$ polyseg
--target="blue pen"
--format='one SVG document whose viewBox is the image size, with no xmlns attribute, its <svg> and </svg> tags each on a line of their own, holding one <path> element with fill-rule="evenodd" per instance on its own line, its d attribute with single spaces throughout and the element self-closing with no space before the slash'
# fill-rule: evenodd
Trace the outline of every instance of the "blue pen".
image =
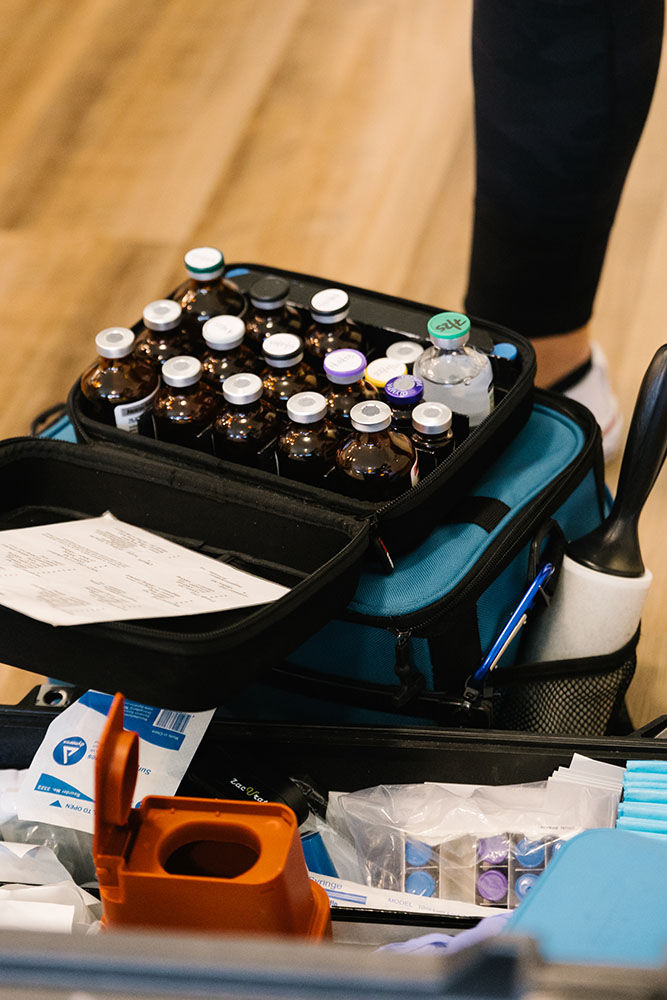
<svg viewBox="0 0 667 1000">
<path fill-rule="evenodd" d="M 464 694 L 464 701 L 470 705 L 478 696 L 483 682 L 488 673 L 496 668 L 500 659 L 526 622 L 528 615 L 542 589 L 553 575 L 555 568 L 552 563 L 548 562 L 541 566 L 535 577 L 526 590 L 494 643 L 479 667 L 466 684 L 466 690 Z"/>
</svg>

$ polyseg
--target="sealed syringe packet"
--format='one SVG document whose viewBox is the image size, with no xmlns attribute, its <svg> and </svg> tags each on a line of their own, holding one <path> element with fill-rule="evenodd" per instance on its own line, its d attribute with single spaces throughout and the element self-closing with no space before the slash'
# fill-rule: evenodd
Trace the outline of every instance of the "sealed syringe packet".
<svg viewBox="0 0 667 1000">
<path fill-rule="evenodd" d="M 89 690 L 52 722 L 24 778 L 17 800 L 19 819 L 36 821 L 92 833 L 94 828 L 95 760 L 100 738 L 113 700 L 111 695 Z M 135 794 L 135 807 L 147 795 L 174 795 L 214 714 L 214 710 L 188 713 L 125 701 L 124 727 L 139 735 L 139 770 Z"/>
</svg>

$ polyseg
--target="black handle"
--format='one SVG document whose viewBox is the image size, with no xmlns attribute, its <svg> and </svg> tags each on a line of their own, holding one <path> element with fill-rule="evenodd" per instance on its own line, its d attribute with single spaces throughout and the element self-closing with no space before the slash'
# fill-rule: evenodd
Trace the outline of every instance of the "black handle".
<svg viewBox="0 0 667 1000">
<path fill-rule="evenodd" d="M 602 525 L 589 534 L 569 544 L 567 552 L 575 561 L 601 572 L 619 576 L 638 577 L 645 572 L 638 537 L 639 517 L 662 466 L 667 452 L 667 345 L 662 345 L 655 354 L 646 372 L 638 394 L 623 458 L 616 497 L 611 512 Z"/>
</svg>

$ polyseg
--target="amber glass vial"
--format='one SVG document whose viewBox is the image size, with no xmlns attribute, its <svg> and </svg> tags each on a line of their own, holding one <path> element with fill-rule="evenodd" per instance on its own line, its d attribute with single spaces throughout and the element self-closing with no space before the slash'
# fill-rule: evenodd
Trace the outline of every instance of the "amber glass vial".
<svg viewBox="0 0 667 1000">
<path fill-rule="evenodd" d="M 203 326 L 202 333 L 206 348 L 201 358 L 202 368 L 202 378 L 221 395 L 223 394 L 223 383 L 229 376 L 244 372 L 258 372 L 261 367 L 261 363 L 256 354 L 244 342 L 246 327 L 240 316 L 220 315 L 209 320 Z"/>
<path fill-rule="evenodd" d="M 303 320 L 298 310 L 288 304 L 290 286 L 287 280 L 278 276 L 268 275 L 257 280 L 251 285 L 248 293 L 250 305 L 245 318 L 247 343 L 257 352 L 261 353 L 263 342 L 269 336 L 279 333 L 292 333 L 301 335 L 303 326 Z"/>
<path fill-rule="evenodd" d="M 225 403 L 216 418 L 214 429 L 214 439 L 216 455 L 224 459 L 276 472 L 275 450 L 271 447 L 278 435 L 280 420 L 277 411 L 262 398 L 263 386 L 261 378 L 253 373 L 239 373 L 228 376 L 222 386 Z"/>
<path fill-rule="evenodd" d="M 189 281 L 186 289 L 179 300 L 185 316 L 185 327 L 190 337 L 194 352 L 198 355 L 204 350 L 201 331 L 204 323 L 214 316 L 223 314 L 242 315 L 246 309 L 246 300 L 235 284 L 224 277 L 225 263 L 222 251 L 211 247 L 198 247 L 188 251 L 184 259 Z"/>
<path fill-rule="evenodd" d="M 159 375 L 149 363 L 133 355 L 135 338 L 131 329 L 123 327 L 112 327 L 101 331 L 95 339 L 99 359 L 81 375 L 80 385 L 89 413 L 94 419 L 127 431 L 136 432 L 141 418 L 151 407 L 159 384 Z"/>
<path fill-rule="evenodd" d="M 415 449 L 410 437 L 390 429 L 392 416 L 390 407 L 381 400 L 358 404 L 351 410 L 352 433 L 337 451 L 336 462 L 338 479 L 344 491 L 361 499 L 374 500 L 385 500 L 395 497 L 416 483 L 418 478 Z"/>
<path fill-rule="evenodd" d="M 334 469 L 336 453 L 340 439 L 340 431 L 327 416 L 327 403 L 325 397 L 317 392 L 302 392 L 291 397 L 287 402 L 288 424 L 279 436 L 277 447 L 278 467 L 281 475 L 316 486 L 326 487 L 325 475 Z"/>
<path fill-rule="evenodd" d="M 153 411 L 155 434 L 158 440 L 206 451 L 212 451 L 212 425 L 219 407 L 219 399 L 211 388 L 201 380 L 201 363 L 196 357 L 180 356 L 167 360 L 162 368 L 163 385 L 156 396 Z"/>
</svg>

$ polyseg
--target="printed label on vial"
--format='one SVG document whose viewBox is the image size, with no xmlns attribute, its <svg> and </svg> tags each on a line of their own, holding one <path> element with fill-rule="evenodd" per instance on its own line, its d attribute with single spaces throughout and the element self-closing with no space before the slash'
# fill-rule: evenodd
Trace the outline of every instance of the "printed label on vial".
<svg viewBox="0 0 667 1000">
<path fill-rule="evenodd" d="M 140 400 L 127 404 L 123 404 L 117 405 L 114 409 L 114 414 L 116 426 L 120 429 L 131 432 L 137 432 L 140 418 L 150 407 L 157 391 L 157 387 L 149 395 Z"/>
</svg>

